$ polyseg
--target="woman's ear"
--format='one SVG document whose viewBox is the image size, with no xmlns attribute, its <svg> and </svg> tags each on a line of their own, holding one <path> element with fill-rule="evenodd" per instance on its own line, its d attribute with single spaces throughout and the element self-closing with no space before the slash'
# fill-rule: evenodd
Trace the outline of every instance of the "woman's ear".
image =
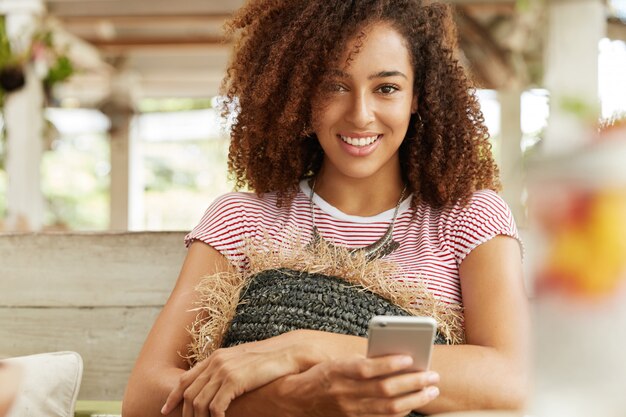
<svg viewBox="0 0 626 417">
<path fill-rule="evenodd" d="M 417 95 L 414 95 L 411 106 L 411 113 L 414 114 L 417 112 L 418 108 L 418 99 Z"/>
</svg>

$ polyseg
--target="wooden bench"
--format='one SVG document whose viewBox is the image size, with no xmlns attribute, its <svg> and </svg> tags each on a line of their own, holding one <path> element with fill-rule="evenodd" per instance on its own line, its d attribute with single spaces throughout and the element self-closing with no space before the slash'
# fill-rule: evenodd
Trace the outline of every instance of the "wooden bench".
<svg viewBox="0 0 626 417">
<path fill-rule="evenodd" d="M 0 234 L 0 356 L 19 356 L 50 351 L 71 350 L 78 352 L 84 358 L 84 372 L 78 400 L 121 401 L 129 375 L 146 335 L 174 285 L 186 252 L 183 242 L 184 232 L 142 232 L 138 233 L 78 233 Z"/>
</svg>

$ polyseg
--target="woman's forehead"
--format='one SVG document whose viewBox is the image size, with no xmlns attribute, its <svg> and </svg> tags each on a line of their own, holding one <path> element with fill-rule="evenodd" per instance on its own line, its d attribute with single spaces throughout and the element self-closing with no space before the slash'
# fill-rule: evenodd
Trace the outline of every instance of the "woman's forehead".
<svg viewBox="0 0 626 417">
<path fill-rule="evenodd" d="M 368 78 L 374 78 L 382 75 L 389 76 L 393 75 L 406 76 L 408 71 L 412 70 L 410 52 L 407 46 L 407 39 L 388 23 L 381 22 L 370 25 L 351 38 L 346 44 L 338 63 L 332 66 L 330 72 L 332 76 L 341 77 L 350 77 L 357 73 Z M 388 74 L 393 72 L 402 74 Z"/>
</svg>

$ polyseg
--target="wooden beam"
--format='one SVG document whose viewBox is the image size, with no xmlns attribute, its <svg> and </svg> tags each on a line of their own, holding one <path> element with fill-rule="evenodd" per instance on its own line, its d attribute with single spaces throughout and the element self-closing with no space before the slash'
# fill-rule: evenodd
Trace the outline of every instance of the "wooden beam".
<svg viewBox="0 0 626 417">
<path fill-rule="evenodd" d="M 607 37 L 614 40 L 621 40 L 626 42 L 626 22 L 623 21 L 617 18 L 609 18 L 607 25 Z"/>
<path fill-rule="evenodd" d="M 470 13 L 463 7 L 458 7 L 459 12 L 458 15 L 463 22 L 463 27 L 465 27 L 469 33 L 473 33 L 477 40 L 479 40 L 485 47 L 502 66 L 508 67 L 508 61 L 504 50 L 493 37 L 489 30 L 485 27 Z"/>
<path fill-rule="evenodd" d="M 509 62 L 507 52 L 496 41 L 486 27 L 483 26 L 479 21 L 462 6 L 458 6 L 457 21 L 460 37 L 459 45 L 464 51 L 466 57 L 470 63 L 470 67 L 481 87 L 497 89 L 504 87 L 507 83 L 511 83 L 517 77 Z"/>
<path fill-rule="evenodd" d="M 223 14 L 231 13 L 243 5 L 246 0 L 179 0 L 175 1 L 169 0 L 143 0 L 139 1 L 117 0 L 80 0 L 76 1 L 58 0 L 46 0 L 47 6 L 50 13 L 61 18 L 69 16 L 100 16 L 104 15 L 111 16 L 115 15 L 122 16 L 141 16 L 147 13 L 154 15 L 199 14 Z"/>
<path fill-rule="evenodd" d="M 92 25 L 104 21 L 117 25 L 148 26 L 158 25 L 164 23 L 166 24 L 184 22 L 197 23 L 221 23 L 231 18 L 233 14 L 227 13 L 219 13 L 215 14 L 183 14 L 161 15 L 80 15 L 58 16 L 58 18 L 66 25 Z"/>
<path fill-rule="evenodd" d="M 515 5 L 516 1 L 514 0 L 445 0 L 445 2 L 453 4 L 464 5 L 471 5 L 475 6 L 479 5 L 488 6 L 511 5 Z M 430 1 L 433 2 L 435 1 Z"/>
<path fill-rule="evenodd" d="M 488 2 L 472 2 L 455 0 L 451 0 L 449 3 L 464 7 L 467 10 L 473 13 L 475 13 L 508 14 L 506 15 L 512 14 L 516 12 L 516 6 L 514 1 Z"/>
<path fill-rule="evenodd" d="M 145 37 L 128 37 L 108 39 L 96 38 L 82 38 L 87 42 L 104 51 L 117 50 L 123 50 L 141 48 L 185 47 L 223 46 L 226 47 L 230 41 L 222 37 L 214 36 L 190 37 L 180 36 L 182 37 L 164 37 L 160 38 L 147 36 Z"/>
</svg>

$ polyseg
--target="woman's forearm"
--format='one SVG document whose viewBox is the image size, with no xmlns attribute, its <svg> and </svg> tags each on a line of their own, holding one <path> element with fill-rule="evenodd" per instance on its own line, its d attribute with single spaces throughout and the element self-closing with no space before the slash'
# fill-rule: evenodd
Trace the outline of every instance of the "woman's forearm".
<svg viewBox="0 0 626 417">
<path fill-rule="evenodd" d="M 475 409 L 514 409 L 523 406 L 526 393 L 527 366 L 515 360 L 493 348 L 472 345 L 438 346 L 433 351 L 432 369 L 440 374 L 440 397 L 418 411 L 429 414 L 447 411 Z M 146 416 L 161 416 L 160 411 L 167 397 L 180 380 L 183 370 L 171 367 L 166 370 L 152 371 L 158 367 L 154 366 L 151 370 L 131 379 L 124 401 L 123 417 Z M 237 398 L 227 409 L 227 417 L 249 416 L 253 413 L 257 416 L 286 417 L 303 415 L 303 411 L 298 409 L 301 401 L 296 398 L 290 398 L 289 379 L 287 375 Z M 356 355 L 364 355 L 367 343 L 366 339 L 356 337 L 303 330 L 295 333 L 300 343 L 310 342 L 314 346 L 322 342 L 326 349 L 320 349 L 314 354 L 303 355 L 306 361 L 301 372 L 321 361 L 345 358 Z M 179 417 L 183 413 L 180 405 L 168 415 Z"/>
<path fill-rule="evenodd" d="M 440 374 L 440 396 L 419 411 L 429 414 L 460 410 L 483 409 L 518 409 L 523 407 L 527 392 L 527 362 L 517 361 L 493 348 L 473 345 L 437 345 L 433 352 L 432 369 Z M 297 410 L 299 403 L 296 399 L 288 398 L 289 387 L 284 386 L 290 382 L 288 375 L 240 397 L 232 403 L 227 413 L 228 417 L 248 416 L 252 413 L 260 417 L 264 416 L 287 417 L 304 415 L 302 410 Z M 365 349 L 366 340 L 346 339 L 348 347 L 352 341 L 353 346 L 344 352 L 352 352 L 356 349 Z M 340 343 L 336 343 L 328 354 L 337 359 L 341 354 Z M 331 335 L 330 343 L 340 342 L 342 335 Z"/>
<path fill-rule="evenodd" d="M 304 412 L 295 410 L 290 398 L 284 395 L 285 390 L 283 385 L 289 383 L 288 377 L 283 377 L 258 389 L 247 393 L 235 399 L 227 410 L 226 417 L 248 417 L 253 415 L 256 417 L 284 417 L 305 416 Z"/>
<path fill-rule="evenodd" d="M 528 378 L 527 348 L 519 347 L 516 352 L 508 354 L 495 348 L 475 345 L 438 345 L 434 347 L 431 369 L 440 374 L 440 396 L 422 411 L 429 414 L 448 411 L 479 409 L 516 409 L 522 407 L 526 399 Z M 316 359 L 319 363 L 325 359 L 335 359 L 355 354 L 366 355 L 367 339 L 350 336 L 305 330 L 301 330 L 298 337 L 318 341 L 323 340 L 324 349 Z"/>
<path fill-rule="evenodd" d="M 517 360 L 493 348 L 473 345 L 438 345 L 434 347 L 432 362 L 432 369 L 440 374 L 440 394 L 438 398 L 419 411 L 428 414 L 455 411 L 478 409 L 518 409 L 524 406 L 528 388 L 528 363 L 524 360 Z"/>
<path fill-rule="evenodd" d="M 129 381 L 124 398 L 122 408 L 122 413 L 123 417 L 163 417 L 161 410 L 169 394 L 178 382 L 180 377 L 185 371 L 182 369 L 173 367 L 161 368 L 155 365 L 151 370 L 142 375 L 133 375 Z M 167 416 L 172 417 L 181 417 L 182 413 L 182 405 L 180 405 Z"/>
</svg>

